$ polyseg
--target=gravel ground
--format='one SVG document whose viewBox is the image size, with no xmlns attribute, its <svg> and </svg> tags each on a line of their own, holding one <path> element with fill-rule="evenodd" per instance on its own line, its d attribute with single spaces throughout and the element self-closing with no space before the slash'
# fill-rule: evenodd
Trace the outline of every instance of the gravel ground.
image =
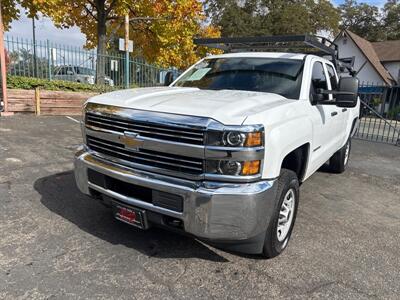
<svg viewBox="0 0 400 300">
<path fill-rule="evenodd" d="M 141 231 L 114 220 L 109 210 L 78 192 L 74 182 L 72 161 L 74 149 L 81 141 L 79 124 L 65 117 L 42 117 L 16 116 L 0 119 L 0 299 L 94 298 L 99 299 L 117 298 L 122 299 L 239 299 L 250 298 L 279 299 L 327 298 L 332 299 L 399 299 L 400 291 L 400 147 L 354 140 L 349 169 L 343 175 L 333 175 L 320 170 L 302 185 L 300 205 L 296 225 L 288 248 L 283 255 L 271 260 L 225 252 L 189 238 L 158 229 Z"/>
</svg>

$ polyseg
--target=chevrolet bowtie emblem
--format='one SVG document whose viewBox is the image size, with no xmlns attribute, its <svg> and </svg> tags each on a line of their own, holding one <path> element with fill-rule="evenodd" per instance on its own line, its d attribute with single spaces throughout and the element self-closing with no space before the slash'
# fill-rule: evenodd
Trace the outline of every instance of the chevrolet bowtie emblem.
<svg viewBox="0 0 400 300">
<path fill-rule="evenodd" d="M 138 150 L 139 147 L 143 146 L 144 142 L 144 141 L 139 139 L 137 133 L 128 132 L 124 132 L 124 134 L 123 136 L 119 136 L 119 140 L 126 146 L 124 147 L 134 150 Z"/>
</svg>

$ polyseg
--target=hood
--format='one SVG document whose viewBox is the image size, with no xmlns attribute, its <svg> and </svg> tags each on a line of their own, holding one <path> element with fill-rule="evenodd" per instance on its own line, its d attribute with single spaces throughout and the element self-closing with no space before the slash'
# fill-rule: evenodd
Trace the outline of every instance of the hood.
<svg viewBox="0 0 400 300">
<path fill-rule="evenodd" d="M 150 111 L 205 117 L 212 118 L 226 125 L 241 125 L 249 115 L 255 114 L 273 107 L 282 105 L 289 100 L 277 94 L 245 91 L 229 90 L 201 90 L 197 88 L 158 87 L 154 88 L 143 88 L 117 91 L 96 96 L 90 99 L 89 102 L 128 108 Z"/>
</svg>

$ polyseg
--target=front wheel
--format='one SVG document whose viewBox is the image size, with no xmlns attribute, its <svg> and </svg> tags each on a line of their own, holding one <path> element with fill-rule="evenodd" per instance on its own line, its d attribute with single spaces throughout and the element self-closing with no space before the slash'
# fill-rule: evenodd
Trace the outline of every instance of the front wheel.
<svg viewBox="0 0 400 300">
<path fill-rule="evenodd" d="M 349 138 L 344 146 L 335 153 L 331 158 L 329 162 L 329 166 L 330 170 L 334 173 L 343 173 L 347 167 L 350 156 L 351 148 L 351 139 Z"/>
<path fill-rule="evenodd" d="M 277 183 L 278 184 L 278 188 L 276 196 L 277 198 L 277 206 L 274 214 L 268 227 L 263 249 L 263 256 L 270 258 L 274 257 L 282 253 L 287 246 L 292 232 L 296 217 L 299 200 L 299 182 L 296 173 L 290 170 L 283 169 Z"/>
</svg>

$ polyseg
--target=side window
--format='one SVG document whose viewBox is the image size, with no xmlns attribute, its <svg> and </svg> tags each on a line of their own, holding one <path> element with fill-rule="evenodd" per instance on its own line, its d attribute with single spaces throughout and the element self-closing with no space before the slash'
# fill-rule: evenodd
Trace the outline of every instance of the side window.
<svg viewBox="0 0 400 300">
<path fill-rule="evenodd" d="M 330 80 L 332 90 L 337 90 L 338 88 L 338 81 L 336 75 L 336 73 L 334 69 L 331 65 L 327 64 L 326 66 L 327 66 L 328 75 Z"/>
<path fill-rule="evenodd" d="M 327 84 L 327 80 L 323 66 L 324 65 L 320 62 L 315 62 L 313 67 L 312 74 L 311 84 L 310 93 L 310 99 L 313 99 L 314 95 L 315 94 L 316 94 L 317 89 L 323 89 L 327 90 L 328 89 Z M 329 96 L 327 94 L 325 97 L 324 95 L 324 100 L 328 100 Z"/>
<path fill-rule="evenodd" d="M 58 75 L 65 75 L 66 73 L 65 67 L 61 67 L 58 72 Z"/>
</svg>

